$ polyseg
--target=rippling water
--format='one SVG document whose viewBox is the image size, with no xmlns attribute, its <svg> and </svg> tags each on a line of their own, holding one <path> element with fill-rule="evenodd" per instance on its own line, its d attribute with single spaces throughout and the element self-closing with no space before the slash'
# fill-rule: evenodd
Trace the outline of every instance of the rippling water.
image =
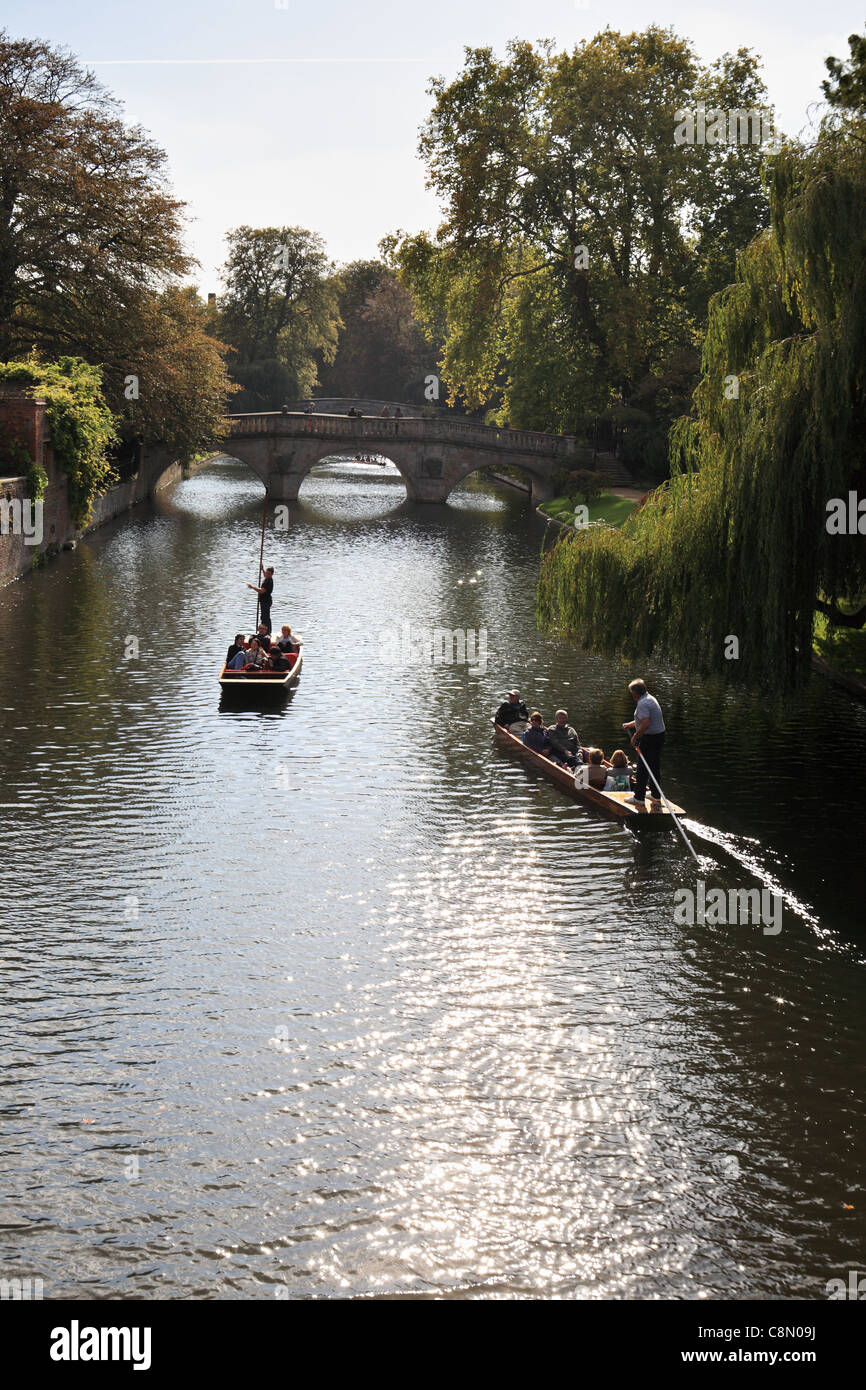
<svg viewBox="0 0 866 1390">
<path fill-rule="evenodd" d="M 815 1297 L 862 1256 L 866 978 L 859 784 L 866 757 L 866 711 L 821 683 L 780 711 L 661 667 L 646 671 L 667 715 L 666 787 L 686 808 L 707 887 L 773 886 L 786 896 L 782 930 L 676 925 L 673 895 L 699 872 L 674 835 L 635 836 L 572 802 L 492 743 L 489 716 L 512 681 L 549 715 L 562 702 L 584 737 L 612 750 L 630 713 L 628 670 L 537 634 L 533 593 L 543 527 L 516 494 L 465 487 L 443 508 L 406 504 L 396 471 L 346 464 L 319 468 L 266 553 L 277 569 L 274 618 L 303 632 L 306 662 L 298 690 L 283 707 L 265 712 L 221 709 L 216 674 L 233 631 L 252 622 L 261 489 L 241 465 L 222 462 L 91 537 L 74 554 L 1 591 L 3 787 L 2 995 L 6 1043 L 2 1079 L 0 1276 L 42 1276 L 46 1297 L 199 1298 L 355 1295 L 642 1298 Z M 404 625 L 487 630 L 487 671 L 382 660 Z"/>
</svg>

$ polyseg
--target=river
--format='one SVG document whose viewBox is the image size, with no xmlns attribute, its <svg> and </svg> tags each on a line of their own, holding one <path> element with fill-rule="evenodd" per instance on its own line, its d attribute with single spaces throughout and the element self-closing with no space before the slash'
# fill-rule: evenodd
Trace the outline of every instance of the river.
<svg viewBox="0 0 866 1390">
<path fill-rule="evenodd" d="M 3 788 L 2 990 L 5 1044 L 0 1142 L 4 1192 L 0 1276 L 42 1277 L 46 1298 L 548 1297 L 617 1299 L 826 1298 L 826 1281 L 858 1266 L 866 1233 L 866 950 L 861 782 L 866 759 L 866 710 L 821 681 L 778 711 L 729 688 L 650 663 L 643 673 L 537 633 L 533 593 L 544 526 L 512 490 L 466 484 L 442 507 L 407 504 L 397 471 L 347 463 L 323 465 L 307 480 L 284 533 L 269 529 L 265 558 L 276 567 L 274 623 L 289 621 L 306 640 L 303 677 L 286 705 L 267 712 L 221 708 L 216 676 L 229 640 L 252 622 L 262 488 L 241 464 L 222 460 L 85 540 L 76 551 L 1 590 Z M 585 740 L 618 747 L 632 675 L 645 674 L 667 713 L 666 788 L 687 811 L 700 869 L 674 834 L 636 835 L 570 800 L 492 742 L 490 715 L 512 683 L 548 716 L 562 703 Z M 780 926 L 679 924 L 674 893 L 701 880 L 724 888 L 766 886 L 785 898 Z M 469 666 L 403 662 L 403 624 L 487 633 L 487 658 Z"/>
</svg>

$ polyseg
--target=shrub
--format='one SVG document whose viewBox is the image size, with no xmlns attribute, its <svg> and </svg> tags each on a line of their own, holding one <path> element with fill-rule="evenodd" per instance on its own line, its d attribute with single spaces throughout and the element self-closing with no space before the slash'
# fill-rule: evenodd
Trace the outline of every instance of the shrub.
<svg viewBox="0 0 866 1390">
<path fill-rule="evenodd" d="M 578 470 L 569 474 L 568 484 L 566 491 L 568 495 L 584 503 L 588 506 L 602 495 L 604 488 L 604 479 L 600 474 L 587 470 Z"/>
</svg>

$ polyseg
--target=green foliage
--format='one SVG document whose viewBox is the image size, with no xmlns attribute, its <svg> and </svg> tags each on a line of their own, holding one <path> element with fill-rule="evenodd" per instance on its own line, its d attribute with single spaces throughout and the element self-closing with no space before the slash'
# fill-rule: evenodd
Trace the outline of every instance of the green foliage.
<svg viewBox="0 0 866 1390">
<path fill-rule="evenodd" d="M 335 358 L 339 320 L 337 283 L 321 237 L 299 227 L 272 227 L 257 229 L 242 225 L 228 234 L 229 256 L 224 268 L 225 290 L 219 301 L 218 325 L 221 336 L 232 348 L 228 367 L 239 384 L 251 383 L 246 389 L 256 392 L 268 378 L 268 371 L 248 375 L 249 367 L 276 363 L 282 370 L 278 383 L 269 370 L 277 393 L 253 408 L 279 409 L 286 397 L 309 397 L 318 381 L 317 361 L 331 362 Z"/>
<path fill-rule="evenodd" d="M 48 485 L 48 478 L 43 468 L 38 463 L 32 463 L 27 471 L 26 476 L 27 495 L 34 500 L 39 500 L 43 498 Z"/>
<path fill-rule="evenodd" d="M 827 502 L 864 486 L 862 442 L 866 415 L 866 167 L 862 154 L 865 121 L 850 116 L 844 125 L 825 125 L 814 149 L 788 147 L 773 161 L 769 185 L 772 229 L 759 236 L 742 256 L 737 282 L 712 300 L 694 416 L 679 421 L 671 437 L 672 478 L 617 533 L 597 532 L 564 538 L 543 559 L 538 594 L 539 620 L 595 648 L 632 656 L 663 654 L 685 668 L 726 673 L 731 678 L 779 690 L 799 682 L 809 671 L 816 597 L 820 591 L 831 605 L 866 589 L 866 558 L 861 537 L 827 534 Z M 739 638 L 739 660 L 725 660 L 728 635 Z"/>
<path fill-rule="evenodd" d="M 699 369 L 699 329 L 709 296 L 733 276 L 736 254 L 768 220 L 760 147 L 682 147 L 674 143 L 675 112 L 700 100 L 727 106 L 762 104 L 765 94 L 754 57 L 743 49 L 702 71 L 691 47 L 671 32 L 653 26 L 641 33 L 603 32 L 563 54 L 548 43 L 511 42 L 501 62 L 489 48 L 467 49 L 463 71 L 451 82 L 433 81 L 434 108 L 420 140 L 431 184 L 444 201 L 444 219 L 436 241 L 423 235 L 393 238 L 389 251 L 413 292 L 427 332 L 443 344 L 441 366 L 454 403 L 461 401 L 471 410 L 496 408 L 496 419 L 522 427 L 580 433 L 583 420 L 627 406 L 636 410 L 627 427 L 634 437 L 635 463 L 652 453 L 654 466 L 670 421 L 686 409 Z"/>
<path fill-rule="evenodd" d="M 115 480 L 107 453 L 118 439 L 113 417 L 102 396 L 101 371 L 78 358 L 64 356 L 53 362 L 44 362 L 33 356 L 22 362 L 0 363 L 0 380 L 14 383 L 29 393 L 45 400 L 53 450 L 67 477 L 70 508 L 75 525 L 81 527 L 89 520 L 93 500 Z"/>
<path fill-rule="evenodd" d="M 124 123 L 118 103 L 73 56 L 40 40 L 14 41 L 0 33 L 0 359 L 23 361 L 35 352 L 44 363 L 64 355 L 100 365 L 104 398 L 118 417 L 121 435 L 184 450 L 192 443 L 217 437 L 229 386 L 211 316 L 193 307 L 196 292 L 177 288 L 194 266 L 181 240 L 183 207 L 167 189 L 167 158 L 139 126 Z M 139 377 L 142 392 L 133 407 L 124 396 L 124 382 L 130 373 Z M 86 508 L 94 480 L 90 463 L 81 477 L 80 509 Z"/>
<path fill-rule="evenodd" d="M 384 261 L 354 261 L 341 268 L 335 279 L 341 325 L 336 354 L 331 363 L 323 361 L 319 369 L 322 394 L 327 395 L 422 402 L 424 377 L 435 370 L 439 352 L 428 343 L 409 291 Z"/>
<path fill-rule="evenodd" d="M 590 471 L 578 470 L 569 475 L 567 492 L 587 505 L 591 504 L 601 496 L 604 488 L 604 480 L 601 474 Z"/>
<path fill-rule="evenodd" d="M 103 367 L 104 395 L 114 409 L 120 434 L 126 440 L 134 439 L 170 450 L 182 463 L 195 453 L 215 447 L 223 436 L 226 399 L 235 389 L 227 375 L 225 365 L 226 347 L 209 333 L 209 311 L 194 288 L 172 286 L 138 303 L 123 360 L 108 360 Z M 125 398 L 124 386 L 128 372 L 138 377 L 140 398 L 132 401 Z"/>
<path fill-rule="evenodd" d="M 866 35 L 849 35 L 849 61 L 845 63 L 831 56 L 824 61 L 830 76 L 822 85 L 822 91 L 830 104 L 839 109 L 866 114 Z"/>
<path fill-rule="evenodd" d="M 819 612 L 816 616 L 814 636 L 814 650 L 834 668 L 861 679 L 866 679 L 866 628 L 837 627 L 825 614 Z M 861 596 L 857 605 L 866 600 L 866 596 Z"/>
</svg>

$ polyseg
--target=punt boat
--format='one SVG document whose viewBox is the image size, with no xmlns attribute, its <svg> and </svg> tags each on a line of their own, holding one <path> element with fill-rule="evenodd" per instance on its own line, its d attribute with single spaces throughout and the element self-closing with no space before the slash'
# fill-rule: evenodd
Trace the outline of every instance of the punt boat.
<svg viewBox="0 0 866 1390">
<path fill-rule="evenodd" d="M 626 823 L 632 827 L 652 825 L 656 827 L 672 828 L 676 824 L 663 803 L 649 803 L 649 809 L 627 803 L 631 792 L 605 792 L 589 786 L 577 786 L 571 769 L 563 768 L 525 745 L 520 738 L 501 726 L 494 724 L 497 740 L 517 753 L 528 763 L 577 800 L 589 804 L 610 817 Z M 681 808 L 670 801 L 671 806 L 677 817 L 686 814 Z"/>
<path fill-rule="evenodd" d="M 219 674 L 219 682 L 224 694 L 252 700 L 264 700 L 285 694 L 296 684 L 301 673 L 303 658 L 303 646 L 300 647 L 294 662 L 288 670 L 283 672 L 262 670 L 248 671 L 231 670 L 224 666 Z"/>
</svg>

